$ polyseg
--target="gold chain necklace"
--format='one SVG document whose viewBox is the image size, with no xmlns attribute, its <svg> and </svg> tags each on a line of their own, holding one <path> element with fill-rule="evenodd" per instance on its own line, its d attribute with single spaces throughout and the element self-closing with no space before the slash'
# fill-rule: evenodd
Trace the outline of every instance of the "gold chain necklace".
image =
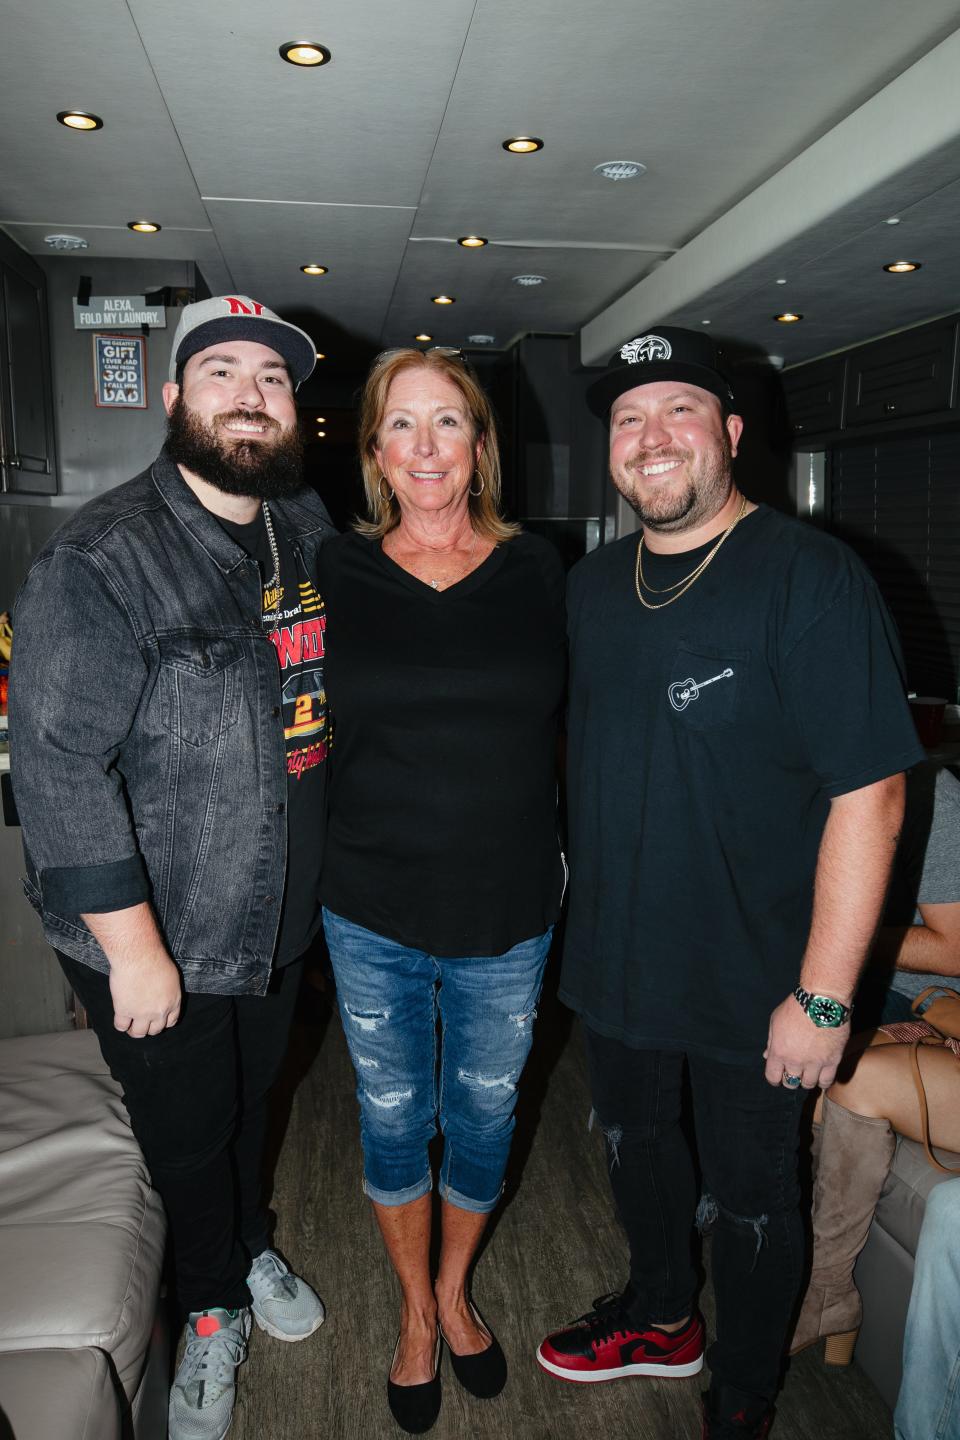
<svg viewBox="0 0 960 1440">
<path fill-rule="evenodd" d="M 711 562 L 725 541 L 745 514 L 747 502 L 746 496 L 741 496 L 741 502 L 737 513 L 730 525 L 720 536 L 715 544 L 699 564 L 686 576 L 661 590 L 656 589 L 648 583 L 643 575 L 642 564 L 643 534 L 638 541 L 635 577 L 635 587 L 637 596 L 643 606 L 649 610 L 659 610 L 674 602 L 689 590 Z M 652 603 L 644 597 L 641 586 L 653 594 L 665 594 L 672 590 L 678 591 L 669 598 L 659 603 Z"/>
</svg>

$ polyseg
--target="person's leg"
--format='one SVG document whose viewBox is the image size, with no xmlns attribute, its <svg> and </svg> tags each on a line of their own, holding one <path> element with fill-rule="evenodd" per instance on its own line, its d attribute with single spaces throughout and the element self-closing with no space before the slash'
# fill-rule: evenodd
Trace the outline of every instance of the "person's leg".
<svg viewBox="0 0 960 1440">
<path fill-rule="evenodd" d="M 903 1376 L 894 1416 L 895 1440 L 949 1440 L 960 1432 L 960 1181 L 946 1181 L 936 1186 L 928 1196 L 916 1257 L 914 1275 L 904 1337 Z"/>
<path fill-rule="evenodd" d="M 717 1339 L 706 1355 L 712 1374 L 707 1414 L 720 1421 L 740 1413 L 748 1425 L 762 1425 L 778 1389 L 784 1344 L 800 1281 L 805 1251 L 798 1179 L 799 1121 L 807 1093 L 767 1084 L 761 1060 L 738 1066 L 692 1055 L 690 1062 L 698 1146 L 702 1165 L 704 1191 L 697 1214 L 701 1231 L 713 1231 L 712 1272 L 717 1314 Z"/>
<path fill-rule="evenodd" d="M 246 1256 L 236 1234 L 236 1185 L 230 1149 L 237 1121 L 237 1065 L 233 1003 L 231 997 L 187 994 L 178 1024 L 155 1036 L 135 1039 L 114 1029 L 108 978 L 65 955 L 57 955 L 66 976 L 85 1008 L 110 1071 L 122 1088 L 131 1124 L 167 1213 L 179 1302 L 187 1313 L 213 1308 L 234 1309 L 250 1305 Z"/>
<path fill-rule="evenodd" d="M 294 1011 L 303 971 L 303 962 L 297 961 L 274 973 L 266 996 L 238 996 L 235 1001 L 240 1074 L 240 1102 L 239 1122 L 233 1148 L 236 1164 L 239 1195 L 240 1236 L 252 1260 L 268 1248 L 271 1241 L 268 1210 L 265 1201 L 263 1167 L 270 1094 L 286 1055 Z"/>
<path fill-rule="evenodd" d="M 500 1198 L 513 1130 L 517 1087 L 532 1044 L 534 1022 L 552 931 L 517 945 L 501 956 L 440 961 L 441 984 L 439 1002 L 443 1031 L 439 1112 L 445 1145 L 440 1179 L 442 1232 L 439 1268 L 434 1289 L 444 1336 L 455 1355 L 473 1355 L 491 1347 L 491 1334 L 479 1326 L 468 1299 L 468 1273 L 489 1214 Z"/>
<path fill-rule="evenodd" d="M 428 1270 L 432 1180 L 427 1147 L 436 1130 L 436 964 L 430 957 L 385 939 L 325 910 L 324 926 L 337 988 L 338 1007 L 356 1075 L 364 1160 L 364 1188 L 370 1199 L 402 1291 L 400 1337 L 390 1377 L 393 1384 L 404 1387 L 426 1384 L 434 1374 L 437 1329 L 436 1304 Z"/>
<path fill-rule="evenodd" d="M 630 1248 L 630 1278 L 623 1293 L 602 1297 L 575 1323 L 546 1337 L 536 1353 L 541 1367 L 562 1378 L 582 1382 L 644 1376 L 683 1377 L 698 1373 L 703 1363 L 704 1327 L 695 1307 L 697 1277 L 693 1262 L 693 1225 L 697 1201 L 691 1154 L 680 1126 L 683 1053 L 636 1050 L 586 1030 L 586 1036 L 594 1112 L 606 1139 L 612 1191 Z"/>
<path fill-rule="evenodd" d="M 835 1103 L 861 1115 L 888 1120 L 896 1132 L 918 1141 L 922 1139 L 919 1102 L 913 1079 L 910 1045 L 888 1045 L 864 1049 L 848 1078 L 835 1082 L 828 1093 Z M 960 1153 L 960 1086 L 957 1057 L 945 1048 L 920 1046 L 918 1059 L 927 1100 L 931 1144 Z"/>
</svg>

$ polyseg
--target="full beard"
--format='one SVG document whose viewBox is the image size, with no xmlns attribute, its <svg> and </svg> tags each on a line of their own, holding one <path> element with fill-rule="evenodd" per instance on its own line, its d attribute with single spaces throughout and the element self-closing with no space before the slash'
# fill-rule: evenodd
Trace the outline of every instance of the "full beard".
<svg viewBox="0 0 960 1440">
<path fill-rule="evenodd" d="M 229 495 L 271 500 L 291 495 L 302 486 L 303 447 L 296 426 L 284 431 L 272 417 L 261 415 L 253 416 L 237 411 L 217 416 L 210 426 L 187 406 L 181 394 L 176 400 L 168 418 L 166 448 L 171 457 L 203 480 Z M 222 427 L 232 421 L 253 419 L 266 427 L 266 434 L 260 439 L 230 437 L 222 433 Z"/>
<path fill-rule="evenodd" d="M 638 488 L 643 479 L 639 473 L 643 465 L 675 458 L 690 465 L 695 458 L 692 452 L 682 451 L 639 457 L 628 465 L 626 476 L 613 476 L 614 483 L 645 527 L 655 532 L 674 533 L 692 529 L 712 519 L 722 508 L 729 495 L 732 482 L 732 454 L 729 438 L 724 432 L 716 448 L 708 454 L 702 453 L 697 467 L 683 484 L 667 483 L 642 496 Z"/>
</svg>

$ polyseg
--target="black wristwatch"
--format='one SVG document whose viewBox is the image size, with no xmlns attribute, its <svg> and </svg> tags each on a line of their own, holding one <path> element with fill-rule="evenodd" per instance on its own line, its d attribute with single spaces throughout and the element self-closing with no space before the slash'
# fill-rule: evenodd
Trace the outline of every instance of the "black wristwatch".
<svg viewBox="0 0 960 1440">
<path fill-rule="evenodd" d="M 809 1019 L 817 1026 L 823 1028 L 838 1028 L 846 1022 L 850 1015 L 850 1007 L 844 1005 L 831 997 L 806 991 L 799 983 L 793 995 Z"/>
</svg>

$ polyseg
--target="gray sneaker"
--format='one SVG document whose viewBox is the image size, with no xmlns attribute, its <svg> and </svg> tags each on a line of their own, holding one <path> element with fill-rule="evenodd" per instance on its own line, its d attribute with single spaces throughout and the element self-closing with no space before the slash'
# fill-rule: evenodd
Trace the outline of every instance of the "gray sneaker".
<svg viewBox="0 0 960 1440">
<path fill-rule="evenodd" d="M 245 1307 L 237 1310 L 215 1309 L 191 1313 L 188 1318 L 186 1347 L 171 1390 L 168 1415 L 168 1440 L 223 1440 L 230 1426 L 235 1402 L 235 1369 L 246 1358 L 248 1338 L 252 1327 L 250 1310 Z"/>
<path fill-rule="evenodd" d="M 252 1314 L 258 1326 L 274 1338 L 290 1342 L 302 1340 L 315 1332 L 324 1321 L 325 1311 L 322 1302 L 309 1285 L 291 1272 L 275 1251 L 267 1249 L 253 1261 L 247 1282 L 252 1298 Z"/>
</svg>

